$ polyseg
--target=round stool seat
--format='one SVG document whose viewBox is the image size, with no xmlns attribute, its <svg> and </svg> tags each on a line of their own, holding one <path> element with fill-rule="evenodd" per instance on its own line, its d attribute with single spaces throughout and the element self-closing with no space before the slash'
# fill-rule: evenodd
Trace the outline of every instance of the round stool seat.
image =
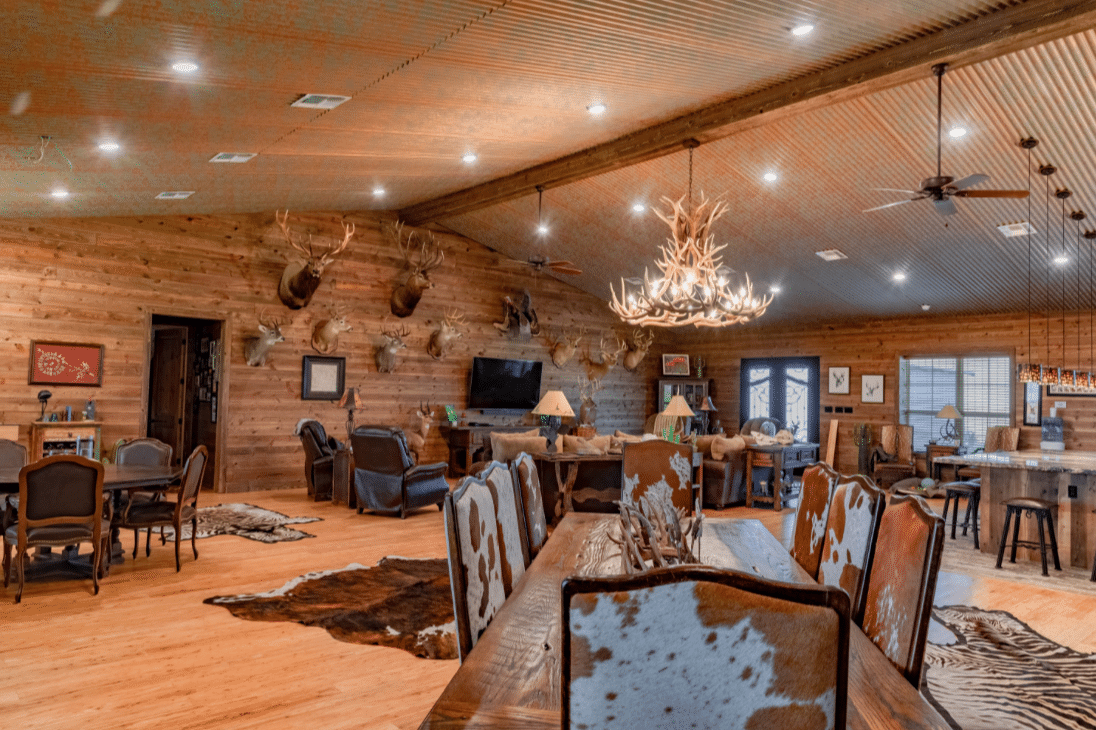
<svg viewBox="0 0 1096 730">
<path fill-rule="evenodd" d="M 946 526 L 949 507 L 953 510 L 952 515 L 951 539 L 955 539 L 958 520 L 959 499 L 963 498 L 967 500 L 966 509 L 962 525 L 963 535 L 967 535 L 968 526 L 972 528 L 975 549 L 980 549 L 979 528 L 979 521 L 980 486 L 964 481 L 956 481 L 942 484 L 938 487 L 945 493 L 945 501 L 942 515 Z"/>
<path fill-rule="evenodd" d="M 1001 536 L 996 566 L 1000 570 L 1009 534 L 1010 523 L 1014 518 L 1010 563 L 1016 563 L 1017 547 L 1021 546 L 1039 550 L 1043 575 L 1048 576 L 1048 567 L 1046 551 L 1046 538 L 1048 533 L 1055 570 L 1061 571 L 1052 516 L 1052 510 L 1057 504 L 1034 497 L 1017 497 L 1005 500 L 1001 504 L 1006 507 L 1005 521 Z M 1020 519 L 1025 513 L 1035 516 L 1038 529 L 1038 542 L 1019 539 Z"/>
<path fill-rule="evenodd" d="M 1031 497 L 1018 497 L 1004 500 L 1001 504 L 1005 506 L 1020 509 L 1028 509 L 1049 510 L 1053 509 L 1056 505 L 1048 501 Z"/>
<path fill-rule="evenodd" d="M 947 491 L 965 494 L 969 494 L 980 489 L 980 484 L 964 481 L 958 481 L 954 482 L 951 482 L 940 485 L 939 488 Z"/>
</svg>

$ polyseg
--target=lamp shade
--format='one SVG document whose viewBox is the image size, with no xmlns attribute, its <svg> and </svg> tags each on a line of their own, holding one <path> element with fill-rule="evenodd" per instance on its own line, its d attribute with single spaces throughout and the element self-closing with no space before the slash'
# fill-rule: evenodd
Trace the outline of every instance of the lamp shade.
<svg viewBox="0 0 1096 730">
<path fill-rule="evenodd" d="M 710 395 L 709 395 L 701 405 L 700 408 L 701 411 L 717 412 L 717 408 L 715 407 Z"/>
<path fill-rule="evenodd" d="M 674 395 L 671 399 L 662 413 L 662 415 L 677 417 L 691 417 L 695 415 L 682 395 Z"/>
<path fill-rule="evenodd" d="M 575 415 L 563 392 L 558 390 L 548 390 L 531 412 L 536 415 L 566 417 L 572 417 Z"/>
<path fill-rule="evenodd" d="M 362 408 L 363 404 L 360 397 L 359 389 L 355 387 L 347 387 L 344 392 L 338 404 L 339 407 L 353 409 L 358 409 Z"/>
<path fill-rule="evenodd" d="M 946 419 L 954 419 L 961 418 L 962 414 L 952 405 L 948 404 L 939 411 L 936 415 L 937 418 Z"/>
</svg>

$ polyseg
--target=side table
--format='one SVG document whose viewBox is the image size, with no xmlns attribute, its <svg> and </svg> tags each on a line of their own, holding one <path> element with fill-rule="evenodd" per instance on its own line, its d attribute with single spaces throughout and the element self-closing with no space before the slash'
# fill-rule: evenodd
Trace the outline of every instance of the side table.
<svg viewBox="0 0 1096 730">
<path fill-rule="evenodd" d="M 333 456 L 332 475 L 332 502 L 356 509 L 356 491 L 353 484 L 354 467 L 352 449 L 348 446 L 336 450 Z"/>
<path fill-rule="evenodd" d="M 794 468 L 808 465 L 817 461 L 818 457 L 819 443 L 800 443 L 785 446 L 777 445 L 767 446 L 751 445 L 747 446 L 746 461 L 746 507 L 753 507 L 753 500 L 772 501 L 774 510 L 783 510 L 783 494 L 788 486 L 785 482 L 786 474 L 790 474 Z M 772 495 L 754 493 L 753 485 L 753 467 L 772 468 L 773 474 Z"/>
<path fill-rule="evenodd" d="M 926 465 L 929 476 L 933 478 L 936 482 L 941 482 L 940 471 L 941 467 L 948 466 L 953 469 L 953 472 L 957 471 L 957 467 L 950 465 L 936 464 L 935 460 L 940 457 L 951 456 L 956 455 L 959 447 L 955 445 L 930 443 L 926 445 Z"/>
</svg>

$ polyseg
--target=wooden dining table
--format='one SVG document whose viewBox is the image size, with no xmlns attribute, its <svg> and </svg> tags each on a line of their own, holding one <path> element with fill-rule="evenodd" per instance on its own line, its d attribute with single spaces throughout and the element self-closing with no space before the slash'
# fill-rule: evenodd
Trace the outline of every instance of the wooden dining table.
<svg viewBox="0 0 1096 730">
<path fill-rule="evenodd" d="M 610 536 L 617 516 L 575 512 L 565 516 L 422 723 L 420 729 L 457 728 L 511 728 L 557 730 L 561 725 L 561 581 L 568 576 L 618 573 L 619 556 Z M 949 725 L 856 625 L 851 626 L 847 726 L 851 730 L 948 730 Z M 801 583 L 814 582 L 762 524 L 756 520 L 706 519 L 700 554 L 702 562 L 771 579 Z"/>
</svg>

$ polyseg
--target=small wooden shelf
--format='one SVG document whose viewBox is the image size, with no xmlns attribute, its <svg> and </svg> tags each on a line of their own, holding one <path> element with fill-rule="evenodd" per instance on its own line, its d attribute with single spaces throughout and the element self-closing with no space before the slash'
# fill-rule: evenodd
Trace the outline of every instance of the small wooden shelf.
<svg viewBox="0 0 1096 730">
<path fill-rule="evenodd" d="M 48 422 L 35 421 L 30 425 L 30 448 L 29 455 L 33 460 L 57 454 L 78 454 L 96 460 L 100 459 L 101 437 L 101 421 L 70 421 Z"/>
</svg>

